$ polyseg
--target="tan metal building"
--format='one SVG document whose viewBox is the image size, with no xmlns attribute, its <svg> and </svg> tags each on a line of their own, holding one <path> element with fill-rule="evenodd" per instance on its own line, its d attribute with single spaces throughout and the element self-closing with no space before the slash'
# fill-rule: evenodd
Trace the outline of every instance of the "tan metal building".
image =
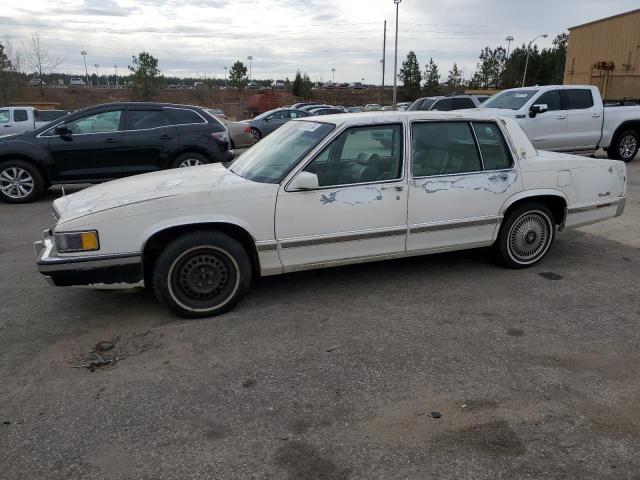
<svg viewBox="0 0 640 480">
<path fill-rule="evenodd" d="M 570 34 L 564 76 L 564 84 L 584 84 L 598 86 L 604 99 L 640 98 L 640 9 L 628 12 L 569 28 Z"/>
</svg>

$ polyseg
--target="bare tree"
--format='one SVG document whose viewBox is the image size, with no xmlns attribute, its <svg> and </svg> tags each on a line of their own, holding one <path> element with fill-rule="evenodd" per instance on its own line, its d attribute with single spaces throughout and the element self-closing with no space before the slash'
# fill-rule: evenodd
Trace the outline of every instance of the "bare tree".
<svg viewBox="0 0 640 480">
<path fill-rule="evenodd" d="M 20 50 L 16 48 L 10 39 L 7 36 L 4 40 L 0 41 L 0 105 L 6 104 L 15 93 L 18 87 L 20 79 L 20 68 L 22 64 L 22 55 Z"/>
<path fill-rule="evenodd" d="M 53 73 L 62 61 L 62 58 L 52 55 L 48 46 L 42 43 L 38 32 L 33 32 L 24 52 L 26 65 L 30 72 L 37 73 L 41 89 L 43 86 L 43 75 Z"/>
</svg>

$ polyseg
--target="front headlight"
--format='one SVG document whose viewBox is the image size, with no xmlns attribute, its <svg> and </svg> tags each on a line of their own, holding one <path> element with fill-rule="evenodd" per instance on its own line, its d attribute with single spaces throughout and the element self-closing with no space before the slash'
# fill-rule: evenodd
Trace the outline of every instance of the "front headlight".
<svg viewBox="0 0 640 480">
<path fill-rule="evenodd" d="M 79 231 L 81 232 L 54 233 L 54 239 L 57 252 L 62 253 L 68 253 L 99 250 L 99 239 L 97 231 Z"/>
</svg>

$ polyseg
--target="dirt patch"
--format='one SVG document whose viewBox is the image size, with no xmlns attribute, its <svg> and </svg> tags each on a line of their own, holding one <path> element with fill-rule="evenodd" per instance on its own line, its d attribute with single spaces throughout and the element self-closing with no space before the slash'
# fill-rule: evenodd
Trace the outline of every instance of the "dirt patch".
<svg viewBox="0 0 640 480">
<path fill-rule="evenodd" d="M 322 456 L 315 447 L 307 443 L 299 441 L 288 441 L 281 447 L 277 451 L 274 458 L 276 464 L 288 470 L 289 478 L 293 480 L 346 480 L 349 476 L 349 470 L 340 468 L 330 461 Z"/>
<path fill-rule="evenodd" d="M 442 442 L 456 448 L 462 448 L 478 450 L 497 456 L 507 455 L 520 456 L 527 452 L 522 441 L 505 420 L 500 420 L 478 425 L 472 425 L 468 427 L 454 431 L 446 432 L 436 437 L 436 442 L 440 443 Z"/>
<path fill-rule="evenodd" d="M 538 275 L 548 280 L 556 281 L 560 280 L 564 278 L 562 275 L 557 274 L 553 272 L 542 272 L 538 274 Z"/>
</svg>

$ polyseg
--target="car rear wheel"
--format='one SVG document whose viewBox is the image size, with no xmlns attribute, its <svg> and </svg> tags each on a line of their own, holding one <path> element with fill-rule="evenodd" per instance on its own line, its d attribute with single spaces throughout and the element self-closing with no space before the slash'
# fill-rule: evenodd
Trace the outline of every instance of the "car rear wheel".
<svg viewBox="0 0 640 480">
<path fill-rule="evenodd" d="M 499 258 L 504 265 L 511 268 L 525 268 L 533 265 L 540 261 L 547 253 L 555 237 L 556 227 L 552 212 L 544 204 L 534 203 L 528 203 L 517 208 L 510 213 L 502 224 L 495 247 Z"/>
<path fill-rule="evenodd" d="M 257 142 L 261 140 L 262 139 L 262 135 L 260 131 L 256 128 L 252 127 L 251 130 L 251 132 L 254 138 L 255 142 Z"/>
<path fill-rule="evenodd" d="M 9 203 L 27 203 L 32 202 L 41 197 L 45 189 L 45 181 L 39 170 L 31 164 L 22 160 L 10 160 L 0 163 L 0 198 Z"/>
<path fill-rule="evenodd" d="M 613 159 L 621 160 L 625 162 L 629 162 L 635 158 L 638 152 L 640 145 L 640 136 L 635 130 L 628 130 L 622 132 L 616 137 L 615 141 L 609 148 L 607 152 L 609 157 Z"/>
<path fill-rule="evenodd" d="M 196 166 L 205 164 L 209 163 L 208 159 L 204 155 L 197 153 L 191 152 L 187 152 L 177 157 L 172 164 L 172 168 L 182 168 Z"/>
<path fill-rule="evenodd" d="M 187 318 L 196 318 L 216 315 L 229 310 L 246 294 L 251 282 L 252 270 L 250 260 L 242 245 L 233 238 L 221 232 L 213 231 L 198 231 L 181 236 L 170 243 L 159 256 L 153 274 L 153 286 L 157 299 L 180 317 Z"/>
</svg>

